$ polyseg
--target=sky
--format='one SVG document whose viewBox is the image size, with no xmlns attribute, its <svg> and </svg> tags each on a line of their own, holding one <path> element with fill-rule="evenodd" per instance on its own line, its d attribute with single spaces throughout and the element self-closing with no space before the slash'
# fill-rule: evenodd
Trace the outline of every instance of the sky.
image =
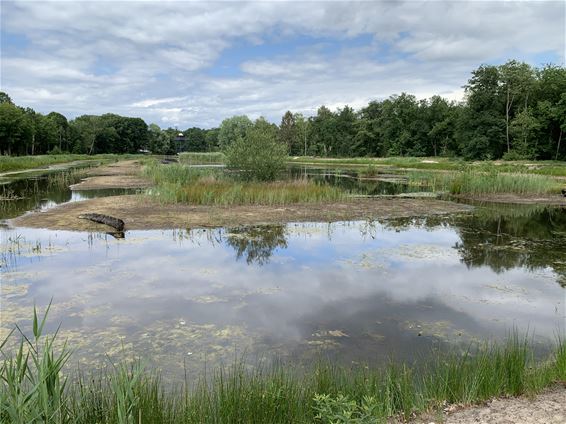
<svg viewBox="0 0 566 424">
<path fill-rule="evenodd" d="M 263 117 L 278 123 L 286 109 L 312 116 L 321 104 L 333 109 L 348 105 L 357 109 L 373 101 L 406 91 L 422 99 L 437 94 L 456 101 L 463 98 L 463 86 L 479 64 L 500 64 L 510 59 L 517 59 L 539 67 L 549 63 L 564 65 L 566 53 L 566 1 L 372 1 L 352 2 L 330 1 L 261 2 L 123 1 L 9 1 L 1 0 L 1 39 L 0 90 L 7 92 L 15 103 L 45 114 L 55 110 L 71 118 L 84 114 L 114 113 L 141 118 L 164 127 L 215 127 L 227 116 L 246 114 L 252 118 Z"/>
</svg>

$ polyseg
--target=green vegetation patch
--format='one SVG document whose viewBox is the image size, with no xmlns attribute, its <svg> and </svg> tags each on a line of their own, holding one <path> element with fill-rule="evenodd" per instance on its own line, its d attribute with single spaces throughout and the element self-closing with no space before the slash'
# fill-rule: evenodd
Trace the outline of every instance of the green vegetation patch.
<svg viewBox="0 0 566 424">
<path fill-rule="evenodd" d="M 151 179 L 155 186 L 148 192 L 164 203 L 185 203 L 199 205 L 281 205 L 297 203 L 306 203 L 329 202 L 342 200 L 346 197 L 346 193 L 338 188 L 325 185 L 304 179 L 264 182 L 254 181 L 241 181 L 235 176 L 226 175 L 223 171 L 212 169 L 193 168 L 182 165 L 162 165 L 154 163 L 145 167 L 143 172 L 145 176 Z"/>
<path fill-rule="evenodd" d="M 534 195 L 558 193 L 563 186 L 559 181 L 547 176 L 515 173 L 505 173 L 494 171 L 484 172 L 471 169 L 461 172 L 446 172 L 442 173 L 434 172 L 413 171 L 408 173 L 408 181 L 409 185 L 430 187 L 432 191 L 445 191 L 457 195 L 509 194 Z"/>
</svg>

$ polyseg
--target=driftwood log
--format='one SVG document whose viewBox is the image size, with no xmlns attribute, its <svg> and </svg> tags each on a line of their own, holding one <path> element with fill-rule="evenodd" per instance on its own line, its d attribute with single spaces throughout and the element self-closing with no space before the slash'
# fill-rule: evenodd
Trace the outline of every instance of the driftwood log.
<svg viewBox="0 0 566 424">
<path fill-rule="evenodd" d="M 86 219 L 98 223 L 104 224 L 114 228 L 116 231 L 121 232 L 124 230 L 124 221 L 118 218 L 102 214 L 94 213 L 86 213 L 88 214 L 83 214 L 78 217 L 81 219 Z"/>
<path fill-rule="evenodd" d="M 161 160 L 161 163 L 164 164 L 178 163 L 178 159 L 176 158 L 165 158 Z"/>
</svg>

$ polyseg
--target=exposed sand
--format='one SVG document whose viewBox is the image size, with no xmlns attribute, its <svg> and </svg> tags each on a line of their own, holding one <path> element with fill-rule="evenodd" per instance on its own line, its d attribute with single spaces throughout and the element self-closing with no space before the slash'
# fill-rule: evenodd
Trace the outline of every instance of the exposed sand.
<svg viewBox="0 0 566 424">
<path fill-rule="evenodd" d="M 566 387 L 554 387 L 532 398 L 524 397 L 500 399 L 495 399 L 483 405 L 466 408 L 439 416 L 431 416 L 414 421 L 414 423 L 478 424 L 566 424 Z"/>
<path fill-rule="evenodd" d="M 141 165 L 138 160 L 124 160 L 126 161 L 121 161 L 102 166 L 92 168 L 88 170 L 87 174 L 93 176 L 107 176 L 130 175 L 135 175 L 139 172 Z"/>
<path fill-rule="evenodd" d="M 470 211 L 472 207 L 462 204 L 432 199 L 404 199 L 400 198 L 382 199 L 352 199 L 351 201 L 328 204 L 300 204 L 283 206 L 196 206 L 175 204 L 163 205 L 149 197 L 141 195 L 124 195 L 91 199 L 85 201 L 68 203 L 43 212 L 33 212 L 12 220 L 11 224 L 17 226 L 68 230 L 99 231 L 106 229 L 106 226 L 79 219 L 79 215 L 87 213 L 101 213 L 122 219 L 125 223 L 126 229 L 150 229 L 212 227 L 252 224 L 268 224 L 294 222 L 329 222 L 347 220 L 380 219 L 457 213 Z"/>
<path fill-rule="evenodd" d="M 88 190 L 105 189 L 128 188 L 145 188 L 151 185 L 149 181 L 143 178 L 132 175 L 105 175 L 101 176 L 88 177 L 79 183 L 69 186 L 71 190 Z"/>
</svg>

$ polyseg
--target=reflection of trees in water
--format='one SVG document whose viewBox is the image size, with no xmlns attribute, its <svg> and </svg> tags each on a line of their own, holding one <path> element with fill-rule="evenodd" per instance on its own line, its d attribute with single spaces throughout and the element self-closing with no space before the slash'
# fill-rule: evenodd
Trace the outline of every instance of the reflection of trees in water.
<svg viewBox="0 0 566 424">
<path fill-rule="evenodd" d="M 236 228 L 231 229 L 226 234 L 226 243 L 233 248 L 236 252 L 237 259 L 245 257 L 248 264 L 255 263 L 261 265 L 267 264 L 275 249 L 287 247 L 286 234 L 286 227 L 283 225 L 276 226 L 255 226 Z"/>
<path fill-rule="evenodd" d="M 66 186 L 78 181 L 80 177 L 69 180 L 62 180 L 66 184 L 54 184 L 58 181 L 54 177 L 69 171 L 64 172 L 56 173 L 51 174 L 51 178 L 47 175 L 19 179 L 9 183 L 1 185 L 0 190 L 0 208 L 0 218 L 5 219 L 13 218 L 22 214 L 28 211 L 33 210 L 48 202 L 52 202 L 57 204 L 66 202 L 71 199 L 71 190 Z"/>
<path fill-rule="evenodd" d="M 529 269 L 537 269 L 551 267 L 558 274 L 559 282 L 562 286 L 566 286 L 566 209 L 558 208 L 540 208 L 521 215 L 517 210 L 513 213 L 487 214 L 479 213 L 461 222 L 457 227 L 462 242 L 456 243 L 455 247 L 459 252 L 464 263 L 470 267 L 487 265 L 497 273 L 517 267 L 525 267 Z"/>
<path fill-rule="evenodd" d="M 414 226 L 419 226 L 432 229 L 448 225 L 456 231 L 461 239 L 453 247 L 459 252 L 462 262 L 469 267 L 489 266 L 492 270 L 498 273 L 518 267 L 524 267 L 532 270 L 550 267 L 557 273 L 559 285 L 566 287 L 566 209 L 536 205 L 492 205 L 477 208 L 473 214 L 459 215 L 446 217 L 408 218 L 397 219 L 384 223 L 385 228 L 396 230 L 407 229 Z"/>
</svg>

